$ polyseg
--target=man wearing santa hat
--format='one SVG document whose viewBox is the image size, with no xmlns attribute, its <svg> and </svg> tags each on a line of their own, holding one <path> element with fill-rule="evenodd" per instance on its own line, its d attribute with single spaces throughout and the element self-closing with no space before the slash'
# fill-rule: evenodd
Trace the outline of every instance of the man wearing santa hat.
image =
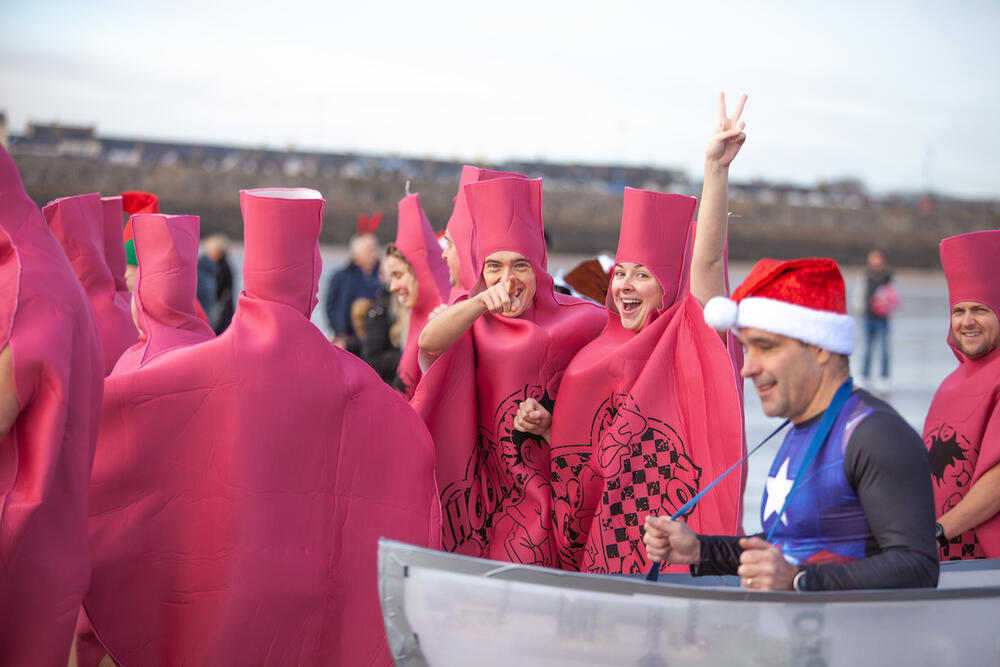
<svg viewBox="0 0 1000 667">
<path fill-rule="evenodd" d="M 924 443 L 929 453 L 937 522 L 936 531 L 942 560 L 1000 557 L 1000 391 L 1000 277 L 995 265 L 1000 253 L 1000 230 L 988 230 L 943 239 L 940 246 L 941 263 L 948 283 L 951 321 L 947 340 L 959 362 L 958 368 L 943 381 L 933 399 L 924 426 Z"/>
<path fill-rule="evenodd" d="M 766 415 L 786 417 L 792 425 L 771 466 L 762 504 L 761 518 L 764 534 L 746 537 L 696 535 L 682 522 L 663 517 L 647 517 L 644 541 L 650 560 L 690 565 L 693 574 L 739 574 L 744 587 L 753 590 L 829 590 L 936 586 L 938 575 L 933 528 L 933 495 L 927 480 L 929 465 L 918 435 L 888 404 L 851 385 L 848 356 L 853 350 L 853 322 L 846 313 L 844 281 L 836 264 L 828 259 L 774 260 L 762 259 L 729 299 L 718 297 L 706 304 L 705 319 L 717 329 L 735 329 L 746 354 L 741 375 L 752 380 Z"/>
</svg>

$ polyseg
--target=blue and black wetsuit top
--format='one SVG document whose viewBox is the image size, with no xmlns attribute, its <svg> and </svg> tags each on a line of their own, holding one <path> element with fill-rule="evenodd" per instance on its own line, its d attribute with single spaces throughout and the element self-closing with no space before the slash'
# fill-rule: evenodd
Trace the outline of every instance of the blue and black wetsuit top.
<svg viewBox="0 0 1000 667">
<path fill-rule="evenodd" d="M 844 406 L 827 439 L 806 472 L 806 476 L 793 495 L 782 521 L 775 529 L 771 542 L 781 547 L 785 559 L 807 570 L 807 589 L 816 590 L 936 586 L 938 573 L 937 551 L 934 530 L 933 492 L 929 482 L 929 463 L 920 436 L 889 405 L 865 391 L 856 389 Z M 799 468 L 821 414 L 790 429 L 771 467 L 762 504 L 763 537 L 779 519 L 778 514 Z M 701 536 L 701 562 L 692 566 L 692 574 L 736 574 L 741 550 L 737 537 Z"/>
</svg>

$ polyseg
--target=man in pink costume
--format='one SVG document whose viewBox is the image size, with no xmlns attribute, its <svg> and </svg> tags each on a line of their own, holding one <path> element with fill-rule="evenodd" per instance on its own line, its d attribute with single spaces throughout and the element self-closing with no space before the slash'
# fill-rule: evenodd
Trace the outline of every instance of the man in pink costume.
<svg viewBox="0 0 1000 667">
<path fill-rule="evenodd" d="M 212 328 L 199 317 L 196 310 L 196 291 L 199 242 L 199 216 L 171 216 L 156 214 L 141 214 L 132 217 L 135 251 L 139 262 L 133 294 L 136 322 L 139 329 L 139 340 L 121 355 L 112 373 L 118 373 L 135 370 L 168 350 L 199 343 L 215 337 Z"/>
<path fill-rule="evenodd" d="M 87 487 L 99 423 L 102 388 L 101 344 L 88 300 L 62 249 L 25 191 L 11 157 L 0 147 L 0 438 L 0 650 L 0 665 L 67 665 L 77 613 L 89 578 L 86 524 Z"/>
<path fill-rule="evenodd" d="M 548 444 L 539 437 L 517 431 L 512 423 L 518 404 L 530 396 L 549 406 L 557 393 L 563 371 L 575 353 L 598 334 L 606 319 L 603 310 L 592 303 L 554 293 L 551 277 L 546 272 L 546 253 L 542 231 L 542 181 L 519 178 L 498 178 L 465 185 L 464 194 L 473 223 L 473 257 L 478 278 L 472 289 L 426 325 L 419 340 L 422 367 L 433 358 L 411 402 L 430 429 L 436 446 L 438 481 L 442 500 L 444 549 L 464 554 L 536 565 L 552 565 L 551 532 L 551 497 Z"/>
<path fill-rule="evenodd" d="M 606 302 L 608 312 L 606 329 L 574 358 L 564 378 L 553 416 L 529 399 L 520 408 L 516 422 L 522 429 L 543 434 L 551 421 L 552 469 L 559 565 L 563 568 L 598 573 L 638 573 L 649 568 L 640 530 L 645 514 L 671 515 L 743 455 L 742 392 L 738 372 L 741 355 L 733 355 L 718 334 L 705 323 L 701 306 L 714 296 L 726 294 L 725 252 L 728 202 L 728 169 L 745 139 L 741 115 L 745 96 L 730 119 L 720 95 L 719 125 L 708 147 L 697 242 L 693 243 L 695 198 L 626 188 L 619 245 Z M 722 481 L 686 517 L 707 533 L 741 533 L 743 470 Z"/>
<path fill-rule="evenodd" d="M 62 246 L 77 276 L 88 296 L 97 324 L 102 346 L 105 374 L 109 374 L 122 352 L 137 341 L 138 333 L 131 317 L 129 304 L 117 290 L 117 286 L 105 254 L 105 210 L 100 195 L 94 193 L 58 199 L 46 205 L 42 210 L 51 229 Z"/>
<path fill-rule="evenodd" d="M 929 453 L 938 521 L 937 532 L 941 560 L 973 558 L 1000 558 L 1000 388 L 1000 272 L 996 267 L 1000 252 L 1000 229 L 953 236 L 942 241 L 940 247 L 941 262 L 948 282 L 951 323 L 947 340 L 960 364 L 941 384 L 933 399 L 924 425 L 923 438 Z"/>
<path fill-rule="evenodd" d="M 462 170 L 458 192 L 454 200 L 453 211 L 446 225 L 445 236 L 446 247 L 442 254 L 449 268 L 449 279 L 454 288 L 451 295 L 454 299 L 467 293 L 476 282 L 478 277 L 472 258 L 472 222 L 464 189 L 467 184 L 499 178 L 527 178 L 521 174 L 488 170 L 468 165 L 464 165 Z"/>
<path fill-rule="evenodd" d="M 394 246 L 387 249 L 387 267 L 391 281 L 389 290 L 396 294 L 402 306 L 408 310 L 409 319 L 406 339 L 397 373 L 403 392 L 407 399 L 412 398 L 414 390 L 422 375 L 418 362 L 418 337 L 433 310 L 446 301 L 450 292 L 448 270 L 433 230 L 421 206 L 419 195 L 415 193 L 400 200 L 398 207 L 398 228 Z M 405 264 L 393 255 L 392 247 L 402 254 Z"/>
<path fill-rule="evenodd" d="M 245 226 L 244 289 L 231 324 L 221 336 L 200 344 L 168 350 L 133 371 L 117 373 L 107 379 L 101 436 L 90 489 L 90 542 L 95 567 L 85 606 L 97 635 L 118 663 L 141 665 L 390 665 L 377 591 L 376 550 L 380 535 L 434 548 L 440 545 L 440 520 L 430 437 L 410 407 L 359 359 L 331 345 L 308 319 L 315 306 L 321 263 L 318 247 L 323 201 L 318 191 L 297 189 L 267 189 L 240 193 Z"/>
</svg>

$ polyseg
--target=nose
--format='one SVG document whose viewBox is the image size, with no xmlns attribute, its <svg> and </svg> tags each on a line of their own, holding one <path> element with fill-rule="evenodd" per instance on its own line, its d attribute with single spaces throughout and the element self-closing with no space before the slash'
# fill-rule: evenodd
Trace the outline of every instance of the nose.
<svg viewBox="0 0 1000 667">
<path fill-rule="evenodd" d="M 761 370 L 759 364 L 752 353 L 749 351 L 745 351 L 743 363 L 740 373 L 742 378 L 751 378 L 757 374 L 759 374 Z"/>
</svg>

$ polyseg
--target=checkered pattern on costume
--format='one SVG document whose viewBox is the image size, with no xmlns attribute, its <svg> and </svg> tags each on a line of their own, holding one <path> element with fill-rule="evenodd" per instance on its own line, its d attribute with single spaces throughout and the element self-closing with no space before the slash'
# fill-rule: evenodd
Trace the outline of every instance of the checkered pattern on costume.
<svg viewBox="0 0 1000 667">
<path fill-rule="evenodd" d="M 672 514 L 698 492 L 701 471 L 684 452 L 684 445 L 671 427 L 656 420 L 649 420 L 649 427 L 640 438 L 629 443 L 629 455 L 622 459 L 620 473 L 607 481 L 602 500 L 602 525 L 614 540 L 604 539 L 605 556 L 610 559 L 624 558 L 631 553 L 642 553 L 636 548 L 641 536 L 638 528 L 651 509 L 660 515 Z"/>
</svg>

